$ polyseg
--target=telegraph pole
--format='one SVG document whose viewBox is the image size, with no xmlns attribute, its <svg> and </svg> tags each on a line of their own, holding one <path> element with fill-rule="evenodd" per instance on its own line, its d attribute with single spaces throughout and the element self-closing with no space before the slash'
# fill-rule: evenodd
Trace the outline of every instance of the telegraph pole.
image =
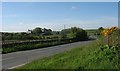
<svg viewBox="0 0 120 71">
<path fill-rule="evenodd" d="M 64 30 L 66 28 L 65 24 L 64 26 Z"/>
<path fill-rule="evenodd" d="M 64 24 L 64 37 L 66 40 L 66 34 L 65 30 L 66 26 Z"/>
</svg>

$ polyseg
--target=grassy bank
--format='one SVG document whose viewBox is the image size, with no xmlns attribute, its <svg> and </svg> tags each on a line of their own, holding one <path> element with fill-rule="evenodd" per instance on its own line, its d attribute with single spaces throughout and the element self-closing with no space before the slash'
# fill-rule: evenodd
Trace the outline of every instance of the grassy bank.
<svg viewBox="0 0 120 71">
<path fill-rule="evenodd" d="M 79 48 L 73 49 L 69 51 L 67 51 L 63 53 L 58 54 L 50 57 L 42 58 L 44 59 L 39 59 L 25 65 L 18 68 L 17 68 L 18 70 L 25 69 L 118 69 L 120 68 L 119 59 L 117 58 L 119 58 L 118 54 L 119 56 L 118 52 L 119 54 L 119 49 L 118 49 L 115 47 L 101 46 L 97 44 L 99 43 L 95 41 L 95 42 L 89 44 L 84 46 L 82 46 Z"/>
</svg>

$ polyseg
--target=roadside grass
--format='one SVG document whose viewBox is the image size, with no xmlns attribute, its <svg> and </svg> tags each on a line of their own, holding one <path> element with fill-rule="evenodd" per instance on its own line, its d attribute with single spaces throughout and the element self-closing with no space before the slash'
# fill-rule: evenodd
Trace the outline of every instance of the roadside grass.
<svg viewBox="0 0 120 71">
<path fill-rule="evenodd" d="M 105 46 L 105 47 L 98 45 L 98 41 L 93 41 L 93 42 L 86 45 L 84 45 L 80 47 L 73 49 L 70 50 L 59 54 L 57 54 L 53 56 L 47 57 L 40 59 L 38 59 L 27 64 L 17 68 L 14 70 L 21 71 L 21 69 L 120 69 L 120 64 L 118 63 L 119 61 L 118 57 L 119 49 L 113 48 L 112 46 L 112 48 Z"/>
</svg>

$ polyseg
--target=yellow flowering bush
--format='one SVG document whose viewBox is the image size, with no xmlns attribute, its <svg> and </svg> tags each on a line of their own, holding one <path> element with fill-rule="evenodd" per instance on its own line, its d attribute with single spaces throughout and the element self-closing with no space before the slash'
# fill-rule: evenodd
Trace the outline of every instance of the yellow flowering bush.
<svg viewBox="0 0 120 71">
<path fill-rule="evenodd" d="M 102 31 L 101 33 L 103 36 L 107 36 L 113 34 L 111 33 L 119 28 L 116 27 L 110 27 L 112 28 L 107 28 Z"/>
<path fill-rule="evenodd" d="M 109 45 L 110 36 L 113 32 L 114 31 L 118 29 L 118 27 L 112 27 L 110 28 L 106 28 L 100 33 L 104 36 L 108 38 L 107 39 L 108 45 Z"/>
</svg>

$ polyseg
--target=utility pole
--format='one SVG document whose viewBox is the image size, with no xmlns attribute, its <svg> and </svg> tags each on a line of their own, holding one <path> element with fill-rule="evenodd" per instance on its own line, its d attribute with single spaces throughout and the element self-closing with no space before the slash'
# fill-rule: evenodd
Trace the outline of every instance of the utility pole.
<svg viewBox="0 0 120 71">
<path fill-rule="evenodd" d="M 64 38 L 66 38 L 66 34 L 65 30 L 66 26 L 64 24 Z"/>
<path fill-rule="evenodd" d="M 66 26 L 64 24 L 64 30 Z"/>
</svg>

